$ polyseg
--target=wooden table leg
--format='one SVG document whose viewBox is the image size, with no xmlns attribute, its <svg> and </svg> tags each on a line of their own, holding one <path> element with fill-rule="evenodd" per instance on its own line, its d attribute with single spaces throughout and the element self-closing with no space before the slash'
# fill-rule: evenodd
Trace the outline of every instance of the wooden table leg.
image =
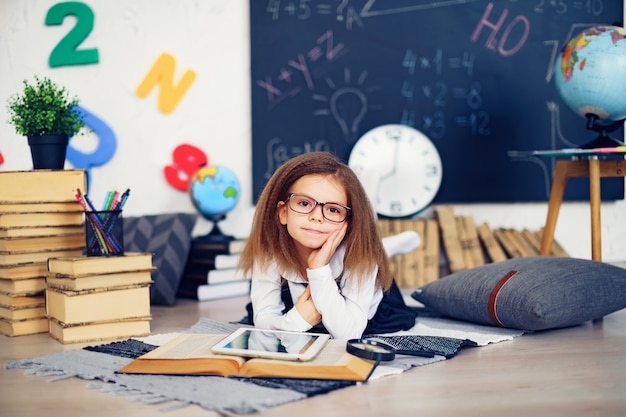
<svg viewBox="0 0 626 417">
<path fill-rule="evenodd" d="M 553 243 L 556 224 L 566 185 L 569 177 L 568 170 L 568 165 L 569 161 L 560 160 L 556 162 L 549 200 L 547 217 L 544 228 L 540 250 L 540 255 L 545 256 L 550 255 Z"/>
<path fill-rule="evenodd" d="M 600 162 L 597 156 L 594 156 L 589 159 L 589 171 L 590 193 L 591 228 L 591 242 L 592 260 L 601 261 L 602 257 L 601 242 L 601 214 L 600 207 L 601 203 L 600 180 Z"/>
<path fill-rule="evenodd" d="M 602 260 L 601 241 L 601 202 L 600 179 L 606 177 L 626 177 L 626 162 L 622 160 L 600 160 L 597 156 L 593 156 L 588 160 L 560 160 L 556 162 L 549 201 L 547 218 L 544 228 L 540 251 L 540 255 L 546 256 L 551 254 L 557 219 L 564 195 L 565 188 L 570 177 L 588 177 L 590 184 L 591 237 L 592 259 L 598 261 Z"/>
</svg>

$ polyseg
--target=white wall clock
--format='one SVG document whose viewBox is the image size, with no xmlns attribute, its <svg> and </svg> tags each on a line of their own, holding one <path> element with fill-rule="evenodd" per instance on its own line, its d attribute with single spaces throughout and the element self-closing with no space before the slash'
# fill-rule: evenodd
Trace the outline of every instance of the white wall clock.
<svg viewBox="0 0 626 417">
<path fill-rule="evenodd" d="M 362 181 L 371 198 L 377 213 L 386 217 L 408 217 L 418 213 L 430 205 L 440 188 L 442 177 L 442 164 L 440 156 L 434 144 L 421 132 L 409 126 L 397 124 L 389 124 L 379 126 L 365 133 L 356 143 L 351 151 L 348 164 Z"/>
</svg>

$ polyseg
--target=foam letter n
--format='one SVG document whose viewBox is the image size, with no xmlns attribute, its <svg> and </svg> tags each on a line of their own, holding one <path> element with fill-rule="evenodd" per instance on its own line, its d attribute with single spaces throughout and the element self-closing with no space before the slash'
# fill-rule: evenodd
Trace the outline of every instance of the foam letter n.
<svg viewBox="0 0 626 417">
<path fill-rule="evenodd" d="M 136 93 L 139 97 L 143 98 L 147 97 L 151 90 L 155 87 L 157 83 L 160 83 L 160 87 L 158 99 L 158 107 L 161 112 L 165 114 L 171 113 L 195 79 L 196 73 L 192 70 L 187 70 L 183 75 L 177 85 L 174 84 L 174 76 L 176 64 L 175 58 L 171 55 L 167 53 L 162 53 L 155 62 L 150 70 L 143 80 L 137 88 Z"/>
</svg>

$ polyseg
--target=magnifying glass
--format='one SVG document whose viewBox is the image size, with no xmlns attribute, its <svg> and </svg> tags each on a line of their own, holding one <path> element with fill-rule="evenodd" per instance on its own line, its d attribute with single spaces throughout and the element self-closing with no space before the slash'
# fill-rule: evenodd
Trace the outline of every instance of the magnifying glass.
<svg viewBox="0 0 626 417">
<path fill-rule="evenodd" d="M 390 345 L 381 341 L 365 339 L 351 339 L 347 341 L 346 348 L 347 352 L 364 359 L 373 360 L 377 362 L 384 361 L 390 361 L 394 359 L 396 354 L 396 349 Z"/>
</svg>

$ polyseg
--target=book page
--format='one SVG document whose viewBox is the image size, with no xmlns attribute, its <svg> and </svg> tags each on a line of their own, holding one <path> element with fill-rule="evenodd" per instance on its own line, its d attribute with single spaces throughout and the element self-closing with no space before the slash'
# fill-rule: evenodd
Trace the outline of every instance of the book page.
<svg viewBox="0 0 626 417">
<path fill-rule="evenodd" d="M 169 342 L 150 352 L 142 356 L 141 359 L 183 359 L 206 358 L 218 356 L 211 351 L 212 346 L 228 335 L 200 334 L 194 334 L 182 333 Z"/>
<path fill-rule="evenodd" d="M 346 348 L 346 340 L 338 339 L 331 339 L 326 342 L 323 348 L 311 361 L 307 361 L 306 363 L 312 365 L 319 365 L 338 364 L 346 362 L 350 359 L 350 354 L 347 353 Z"/>
<path fill-rule="evenodd" d="M 295 378 L 306 378 L 352 380 L 363 381 L 367 379 L 375 365 L 375 361 L 362 359 L 347 352 L 345 339 L 330 339 L 316 357 L 309 361 L 285 361 L 270 359 L 252 359 L 243 366 L 240 373 L 248 377 L 269 376 L 275 376 Z"/>
<path fill-rule="evenodd" d="M 346 340 L 342 339 L 330 339 L 325 344 L 318 354 L 313 359 L 306 361 L 287 361 L 276 359 L 255 358 L 250 360 L 249 362 L 253 362 L 256 367 L 260 363 L 265 363 L 272 364 L 275 366 L 281 365 L 302 367 L 303 366 L 319 367 L 322 366 L 342 366 L 346 364 L 355 357 L 347 352 L 346 347 Z"/>
</svg>

